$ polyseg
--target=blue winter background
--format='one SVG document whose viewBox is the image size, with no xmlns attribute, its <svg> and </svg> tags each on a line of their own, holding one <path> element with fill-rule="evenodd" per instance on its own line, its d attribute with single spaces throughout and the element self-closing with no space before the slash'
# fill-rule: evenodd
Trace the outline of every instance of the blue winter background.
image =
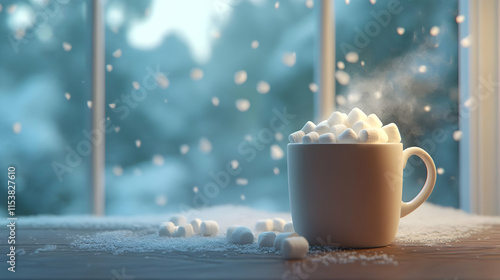
<svg viewBox="0 0 500 280">
<path fill-rule="evenodd" d="M 314 62 L 317 56 L 318 1 L 307 1 L 221 0 L 157 1 L 107 0 L 106 5 L 106 113 L 112 126 L 106 137 L 106 213 L 125 215 L 179 211 L 189 207 L 235 204 L 270 210 L 288 211 L 286 159 L 287 136 L 313 118 Z M 90 1 L 44 0 L 20 1 L 2 0 L 0 14 L 0 127 L 0 165 L 5 175 L 10 164 L 17 166 L 17 215 L 91 213 L 90 156 L 82 156 L 68 165 L 67 158 L 86 137 L 82 130 L 90 131 L 91 67 L 91 24 L 89 18 Z M 355 107 L 380 115 L 384 123 L 395 122 L 400 127 L 405 147 L 419 145 L 431 154 L 440 170 L 435 190 L 429 200 L 436 204 L 458 207 L 458 137 L 452 137 L 458 128 L 457 49 L 457 1 L 399 1 L 401 11 L 380 24 L 376 15 L 385 12 L 394 1 L 336 1 L 336 58 L 342 71 L 336 86 L 338 110 L 347 111 Z M 408 200 L 417 194 L 425 179 L 426 169 L 416 159 L 405 172 L 403 199 Z M 294 116 L 279 133 L 269 136 L 269 121 L 285 109 Z M 218 187 L 211 174 L 228 171 L 239 173 L 230 177 L 226 187 Z M 352 50 L 360 55 L 354 64 L 347 62 L 345 55 Z M 141 93 L 141 101 L 128 104 L 122 98 Z M 6 208 L 6 190 L 1 192 L 0 206 Z M 64 172 L 54 170 L 54 163 L 65 165 Z M 259 132 L 266 140 L 256 145 L 250 143 L 259 139 Z M 439 27 L 438 34 L 429 34 L 433 26 Z M 247 78 L 236 75 L 237 71 L 245 71 Z M 398 34 L 398 27 L 404 27 L 404 34 Z M 358 45 L 364 35 L 366 43 Z"/>
</svg>

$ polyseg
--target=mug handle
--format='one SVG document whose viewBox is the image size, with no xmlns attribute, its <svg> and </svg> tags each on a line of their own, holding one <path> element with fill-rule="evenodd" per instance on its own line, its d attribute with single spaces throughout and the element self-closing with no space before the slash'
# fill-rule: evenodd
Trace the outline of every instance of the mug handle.
<svg viewBox="0 0 500 280">
<path fill-rule="evenodd" d="M 429 154 L 421 148 L 415 147 L 404 149 L 403 154 L 403 169 L 405 168 L 409 158 L 413 155 L 417 156 L 425 163 L 427 171 L 427 176 L 425 184 L 421 190 L 415 198 L 408 202 L 402 202 L 401 207 L 401 212 L 400 216 L 401 218 L 407 215 L 412 212 L 421 205 L 425 202 L 432 192 L 436 181 L 436 168 L 433 160 Z"/>
</svg>

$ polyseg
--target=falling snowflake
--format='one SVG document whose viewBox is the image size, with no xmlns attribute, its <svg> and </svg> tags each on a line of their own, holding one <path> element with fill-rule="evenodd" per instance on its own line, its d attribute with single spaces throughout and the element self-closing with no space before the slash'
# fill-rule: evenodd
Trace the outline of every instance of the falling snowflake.
<svg viewBox="0 0 500 280">
<path fill-rule="evenodd" d="M 399 35 L 403 35 L 405 32 L 405 28 L 401 27 L 399 27 L 397 28 L 397 32 Z"/>
<path fill-rule="evenodd" d="M 375 93 L 374 91 L 374 95 L 375 99 L 381 99 L 382 97 L 382 93 L 380 91 L 376 91 Z"/>
<path fill-rule="evenodd" d="M 268 93 L 270 89 L 270 85 L 267 82 L 263 81 L 259 81 L 257 85 L 257 90 L 260 94 L 264 94 Z"/>
<path fill-rule="evenodd" d="M 156 195 L 155 202 L 158 206 L 162 206 L 166 205 L 167 201 L 167 197 L 164 195 L 158 195 L 157 197 Z"/>
<path fill-rule="evenodd" d="M 106 65 L 106 68 L 108 72 L 111 72 L 113 70 L 113 66 L 111 64 L 107 64 L 109 65 Z"/>
<path fill-rule="evenodd" d="M 350 75 L 348 73 L 341 70 L 339 70 L 335 72 L 335 76 L 340 85 L 347 85 L 350 81 Z"/>
<path fill-rule="evenodd" d="M 248 179 L 244 178 L 237 178 L 236 180 L 236 184 L 239 185 L 247 185 L 248 183 Z"/>
<path fill-rule="evenodd" d="M 314 83 L 310 83 L 309 86 L 310 91 L 314 93 L 317 92 L 318 88 L 318 86 Z"/>
<path fill-rule="evenodd" d="M 283 134 L 279 132 L 275 133 L 275 139 L 278 141 L 282 141 L 283 139 Z"/>
<path fill-rule="evenodd" d="M 116 126 L 114 130 L 115 130 L 115 134 L 116 133 L 120 132 L 121 128 L 122 127 Z"/>
<path fill-rule="evenodd" d="M 372 4 L 375 4 L 376 2 L 376 0 L 370 0 L 371 5 Z"/>
<path fill-rule="evenodd" d="M 429 112 L 431 110 L 431 106 L 430 105 L 426 105 L 425 107 L 424 105 L 424 111 Z"/>
<path fill-rule="evenodd" d="M 462 23 L 465 19 L 465 16 L 463 15 L 458 15 L 456 18 L 456 22 L 458 23 Z"/>
<path fill-rule="evenodd" d="M 63 42 L 63 43 L 62 45 L 64 50 L 68 52 L 72 49 L 72 45 L 71 44 L 67 42 Z"/>
<path fill-rule="evenodd" d="M 120 58 L 122 54 L 122 53 L 121 49 L 118 49 L 112 53 L 113 57 L 118 58 Z"/>
<path fill-rule="evenodd" d="M 232 169 L 236 170 L 239 166 L 239 162 L 236 160 L 232 160 L 230 164 L 231 164 Z"/>
<path fill-rule="evenodd" d="M 92 108 L 93 103 L 91 103 L 93 102 L 89 100 L 88 102 L 87 100 L 87 104 L 88 108 Z"/>
<path fill-rule="evenodd" d="M 115 103 L 111 103 L 107 105 L 112 109 L 116 108 L 116 104 Z"/>
<path fill-rule="evenodd" d="M 134 176 L 142 176 L 142 170 L 138 168 L 134 168 L 133 172 Z"/>
<path fill-rule="evenodd" d="M 305 2 L 306 7 L 310 9 L 313 8 L 314 4 L 313 0 L 306 0 L 306 4 Z"/>
<path fill-rule="evenodd" d="M 65 94 L 65 98 L 68 100 L 72 99 L 71 98 L 71 94 L 67 92 Z"/>
<path fill-rule="evenodd" d="M 289 67 L 293 67 L 295 65 L 296 61 L 296 53 L 294 52 L 292 53 L 285 53 L 282 58 L 282 60 L 283 64 Z"/>
<path fill-rule="evenodd" d="M 154 155 L 152 159 L 153 164 L 156 165 L 160 166 L 164 164 L 164 157 L 160 155 Z"/>
<path fill-rule="evenodd" d="M 470 47 L 471 43 L 470 37 L 468 36 L 460 40 L 460 45 L 465 48 L 466 48 Z"/>
<path fill-rule="evenodd" d="M 199 141 L 199 148 L 201 152 L 206 153 L 206 154 L 211 152 L 212 149 L 212 145 L 210 141 L 206 138 L 202 137 Z"/>
<path fill-rule="evenodd" d="M 136 141 L 135 139 L 135 144 L 137 148 L 140 148 L 142 143 L 141 140 L 137 139 Z"/>
<path fill-rule="evenodd" d="M 254 49 L 257 49 L 259 46 L 259 42 L 257 40 L 253 40 L 251 43 L 251 47 Z"/>
<path fill-rule="evenodd" d="M 462 131 L 458 130 L 456 131 L 454 131 L 453 134 L 453 139 L 456 141 L 460 141 L 462 137 L 463 134 Z"/>
<path fill-rule="evenodd" d="M 418 67 L 418 72 L 423 73 L 427 72 L 427 67 L 426 65 L 422 65 Z"/>
<path fill-rule="evenodd" d="M 280 146 L 276 145 L 272 145 L 270 148 L 271 158 L 274 160 L 278 160 L 284 157 L 284 153 Z"/>
<path fill-rule="evenodd" d="M 433 36 L 437 36 L 440 32 L 440 28 L 436 26 L 433 26 L 430 30 L 430 35 Z"/>
<path fill-rule="evenodd" d="M 163 89 L 167 88 L 169 85 L 169 81 L 167 77 L 162 73 L 160 73 L 156 75 L 155 79 L 157 84 Z"/>
<path fill-rule="evenodd" d="M 280 171 L 278 167 L 274 167 L 273 169 L 273 173 L 276 175 L 277 175 L 281 172 Z"/>
<path fill-rule="evenodd" d="M 243 194 L 241 194 L 240 198 L 243 202 L 246 198 L 247 197 Z"/>
<path fill-rule="evenodd" d="M 199 68 L 195 68 L 191 70 L 190 76 L 192 80 L 197 81 L 201 80 L 203 78 L 204 74 L 203 70 Z"/>
<path fill-rule="evenodd" d="M 440 175 L 444 174 L 445 172 L 444 168 L 440 168 L 442 167 L 438 168 L 437 169 L 437 173 Z"/>
<path fill-rule="evenodd" d="M 194 186 L 193 188 L 193 192 L 196 193 L 198 193 L 199 190 L 197 186 Z"/>
<path fill-rule="evenodd" d="M 359 60 L 359 56 L 358 53 L 354 52 L 350 52 L 346 54 L 345 58 L 347 62 L 351 63 L 355 63 Z"/>
<path fill-rule="evenodd" d="M 346 96 L 341 95 L 337 95 L 336 98 L 337 104 L 342 106 L 346 104 L 347 102 L 346 98 L 344 97 Z"/>
<path fill-rule="evenodd" d="M 244 99 L 240 99 L 236 100 L 236 107 L 239 111 L 243 112 L 247 111 L 250 107 L 250 102 L 248 100 Z"/>
<path fill-rule="evenodd" d="M 345 0 L 346 5 L 349 5 L 350 1 L 351 0 Z"/>
<path fill-rule="evenodd" d="M 346 67 L 345 66 L 344 62 L 340 61 L 337 62 L 337 67 L 338 69 L 342 70 Z"/>
<path fill-rule="evenodd" d="M 135 80 L 132 84 L 133 88 L 137 90 L 139 90 L 140 86 L 140 84 L 136 81 Z"/>
<path fill-rule="evenodd" d="M 13 124 L 13 131 L 15 134 L 19 134 L 21 131 L 22 130 L 22 126 L 20 122 L 17 122 Z"/>
<path fill-rule="evenodd" d="M 247 78 L 247 72 L 243 70 L 236 72 L 234 76 L 234 81 L 236 84 L 240 85 L 246 82 Z"/>
<path fill-rule="evenodd" d="M 212 100 L 212 104 L 215 106 L 218 106 L 220 102 L 218 98 L 219 97 L 212 97 L 211 102 Z"/>
<path fill-rule="evenodd" d="M 189 145 L 185 144 L 182 144 L 180 147 L 180 153 L 182 154 L 186 154 L 188 153 L 190 148 Z"/>
<path fill-rule="evenodd" d="M 115 176 L 121 176 L 123 173 L 123 168 L 120 166 L 116 166 L 113 168 L 113 172 Z"/>
<path fill-rule="evenodd" d="M 278 9 L 280 4 L 279 2 L 275 2 L 275 6 L 274 4 L 275 9 Z"/>
</svg>

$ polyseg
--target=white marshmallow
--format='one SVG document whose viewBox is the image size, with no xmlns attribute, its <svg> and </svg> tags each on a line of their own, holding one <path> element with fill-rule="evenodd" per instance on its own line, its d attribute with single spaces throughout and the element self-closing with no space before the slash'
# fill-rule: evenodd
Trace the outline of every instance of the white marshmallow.
<svg viewBox="0 0 500 280">
<path fill-rule="evenodd" d="M 282 232 L 283 230 L 284 224 L 285 226 L 286 221 L 280 218 L 274 218 L 273 221 L 273 230 L 275 231 Z"/>
<path fill-rule="evenodd" d="M 175 225 L 171 222 L 165 222 L 159 225 L 159 235 L 162 236 L 173 237 L 175 234 L 176 229 Z"/>
<path fill-rule="evenodd" d="M 377 115 L 373 114 L 369 114 L 365 121 L 366 122 L 372 127 L 375 128 L 381 128 L 383 124 L 381 120 L 379 119 Z"/>
<path fill-rule="evenodd" d="M 386 133 L 383 129 L 379 128 L 368 128 L 370 129 L 365 129 L 360 132 L 359 134 L 359 138 L 360 142 L 365 143 L 387 143 L 388 137 Z"/>
<path fill-rule="evenodd" d="M 358 108 L 354 108 L 348 115 L 347 120 L 350 125 L 352 125 L 359 121 L 364 121 L 367 117 L 365 113 L 363 111 Z"/>
<path fill-rule="evenodd" d="M 342 124 L 339 124 L 332 126 L 330 130 L 334 135 L 337 139 L 339 135 L 347 129 L 346 125 Z"/>
<path fill-rule="evenodd" d="M 330 131 L 330 127 L 326 121 L 322 121 L 324 122 L 319 123 L 316 127 L 314 131 L 315 131 L 320 135 L 331 132 Z"/>
<path fill-rule="evenodd" d="M 283 258 L 288 260 L 293 259 L 303 259 L 307 253 L 309 249 L 309 244 L 307 240 L 303 237 L 299 236 L 297 237 L 288 237 L 284 239 L 281 246 L 282 246 L 281 253 L 282 251 L 282 256 Z"/>
<path fill-rule="evenodd" d="M 170 220 L 170 222 L 171 222 L 176 226 L 178 226 L 186 224 L 186 220 L 185 216 L 181 215 L 175 215 L 177 216 L 173 216 Z"/>
<path fill-rule="evenodd" d="M 249 228 L 242 226 L 240 226 L 233 231 L 231 235 L 231 242 L 237 244 L 252 244 L 254 240 L 254 238 L 253 234 Z"/>
<path fill-rule="evenodd" d="M 294 232 L 294 230 L 293 223 L 291 222 L 287 222 L 289 223 L 286 223 L 284 227 L 283 232 Z"/>
<path fill-rule="evenodd" d="M 182 226 L 180 226 L 178 227 L 176 233 L 176 237 L 189 237 L 193 235 L 194 235 L 194 233 L 193 228 L 191 224 L 186 224 Z"/>
<path fill-rule="evenodd" d="M 277 234 L 276 238 L 274 242 L 274 245 L 275 249 L 279 251 L 281 248 L 281 244 L 285 238 L 290 237 L 298 236 L 298 234 L 294 232 L 287 232 L 285 233 L 281 233 Z"/>
<path fill-rule="evenodd" d="M 363 121 L 359 121 L 352 125 L 352 129 L 357 133 L 355 134 L 359 134 L 360 131 L 366 129 L 370 128 L 370 126 L 367 122 Z"/>
<path fill-rule="evenodd" d="M 334 134 L 329 132 L 321 135 L 320 136 L 318 140 L 319 143 L 324 144 L 329 144 L 336 143 L 336 139 Z"/>
<path fill-rule="evenodd" d="M 332 126 L 340 124 L 345 124 L 347 120 L 347 114 L 336 111 L 337 112 L 331 113 L 333 114 L 329 117 L 328 122 L 329 125 Z"/>
<path fill-rule="evenodd" d="M 275 233 L 271 231 L 267 232 L 263 232 L 259 235 L 258 240 L 259 247 L 272 247 L 274 246 L 274 242 L 276 238 L 276 233 Z"/>
<path fill-rule="evenodd" d="M 204 221 L 201 223 L 200 230 L 201 234 L 205 236 L 212 236 L 217 235 L 219 231 L 219 227 L 216 221 L 211 220 L 209 221 Z"/>
<path fill-rule="evenodd" d="M 315 131 L 313 130 L 317 127 L 316 126 L 313 122 L 309 121 L 303 126 L 304 127 L 300 130 L 302 131 L 306 134 L 311 133 L 309 132 Z"/>
<path fill-rule="evenodd" d="M 349 128 L 348 128 L 337 137 L 337 143 L 342 143 L 340 144 L 349 143 L 358 143 L 359 141 L 357 135 L 353 129 Z"/>
<path fill-rule="evenodd" d="M 393 123 L 391 123 L 381 128 L 387 133 L 388 137 L 388 142 L 391 143 L 399 143 L 401 140 L 401 136 L 397 126 Z"/>
<path fill-rule="evenodd" d="M 302 143 L 308 144 L 311 143 L 318 143 L 319 139 L 319 134 L 317 132 L 313 131 L 305 135 L 302 139 Z"/>
<path fill-rule="evenodd" d="M 261 232 L 272 231 L 273 229 L 273 220 L 269 219 L 265 219 L 263 220 L 259 220 L 255 225 L 255 229 L 257 232 Z"/>
<path fill-rule="evenodd" d="M 300 143 L 302 142 L 302 138 L 305 134 L 302 130 L 294 132 L 288 136 L 290 137 L 288 138 L 290 143 Z"/>
<path fill-rule="evenodd" d="M 200 232 L 200 228 L 202 221 L 202 220 L 198 218 L 195 218 L 195 219 L 190 222 L 192 223 L 190 223 L 192 227 L 195 234 L 200 234 L 201 230 Z"/>
<path fill-rule="evenodd" d="M 226 237 L 229 242 L 231 242 L 232 238 L 232 234 L 236 228 L 241 227 L 238 225 L 233 225 L 228 227 L 226 233 Z"/>
</svg>

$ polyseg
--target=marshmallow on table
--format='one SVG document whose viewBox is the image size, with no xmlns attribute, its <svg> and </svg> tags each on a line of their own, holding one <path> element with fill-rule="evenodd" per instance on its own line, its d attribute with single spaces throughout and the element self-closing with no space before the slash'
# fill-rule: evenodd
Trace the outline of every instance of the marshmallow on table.
<svg viewBox="0 0 500 280">
<path fill-rule="evenodd" d="M 201 223 L 200 230 L 201 234 L 205 236 L 212 236 L 217 235 L 219 231 L 219 227 L 216 221 L 211 220 L 209 221 L 204 221 Z"/>
<path fill-rule="evenodd" d="M 281 233 L 277 234 L 276 238 L 274 242 L 274 246 L 276 250 L 280 250 L 281 248 L 281 244 L 285 238 L 290 237 L 298 236 L 298 234 L 294 232 L 287 232 L 285 233 Z"/>
<path fill-rule="evenodd" d="M 359 108 L 355 108 L 348 114 L 347 121 L 350 125 L 352 125 L 359 121 L 364 121 L 367 117 L 365 113 L 361 110 Z"/>
<path fill-rule="evenodd" d="M 342 143 L 340 144 L 347 143 L 357 143 L 359 142 L 358 137 L 354 130 L 350 128 L 348 128 L 337 137 L 337 143 Z"/>
<path fill-rule="evenodd" d="M 259 220 L 255 225 L 255 230 L 259 232 L 273 231 L 273 220 L 269 219 L 265 219 L 263 220 Z"/>
<path fill-rule="evenodd" d="M 340 124 L 345 124 L 347 120 L 347 114 L 336 111 L 337 112 L 332 113 L 332 114 L 327 121 L 330 126 L 332 126 Z"/>
<path fill-rule="evenodd" d="M 360 132 L 359 134 L 359 138 L 360 142 L 365 143 L 387 143 L 388 139 L 388 137 L 386 133 L 383 129 L 379 128 L 368 128 L 370 129 L 365 129 Z"/>
<path fill-rule="evenodd" d="M 193 235 L 194 235 L 194 233 L 193 228 L 191 224 L 186 224 L 182 226 L 180 226 L 178 227 L 175 235 L 177 236 L 175 237 L 189 237 Z"/>
<path fill-rule="evenodd" d="M 249 228 L 242 226 L 241 226 L 233 230 L 231 237 L 231 242 L 237 244 L 252 244 L 254 240 L 254 238 L 253 234 Z"/>
<path fill-rule="evenodd" d="M 231 242 L 232 238 L 232 234 L 236 228 L 241 227 L 238 225 L 233 225 L 228 227 L 226 233 L 226 237 L 229 242 Z"/>
<path fill-rule="evenodd" d="M 330 133 L 321 134 L 318 140 L 319 143 L 323 144 L 327 144 L 336 143 L 336 139 L 334 134 L 329 132 Z"/>
<path fill-rule="evenodd" d="M 159 234 L 160 236 L 164 236 L 171 237 L 175 235 L 176 228 L 174 224 L 171 222 L 165 222 L 159 225 Z"/>
<path fill-rule="evenodd" d="M 342 124 L 339 124 L 332 126 L 330 130 L 334 135 L 337 139 L 339 135 L 347 129 L 346 125 Z"/>
<path fill-rule="evenodd" d="M 258 240 L 259 247 L 272 247 L 274 246 L 274 242 L 276 238 L 276 233 L 275 233 L 271 231 L 267 232 L 263 232 L 259 235 Z"/>
<path fill-rule="evenodd" d="M 202 220 L 198 218 L 195 218 L 195 219 L 190 222 L 192 223 L 190 223 L 192 227 L 195 234 L 200 234 L 201 230 L 200 232 L 200 228 L 202 221 Z"/>
<path fill-rule="evenodd" d="M 388 137 L 388 142 L 391 143 L 399 143 L 401 140 L 401 136 L 397 126 L 393 123 L 391 123 L 381 128 L 387 133 Z"/>
<path fill-rule="evenodd" d="M 380 119 L 379 119 L 377 115 L 373 114 L 369 114 L 365 121 L 365 122 L 369 124 L 371 127 L 376 128 L 381 128 L 383 124 Z"/>
<path fill-rule="evenodd" d="M 285 238 L 282 242 L 281 249 L 282 255 L 284 259 L 300 259 L 304 258 L 307 253 L 309 249 L 309 244 L 307 240 L 303 237 L 299 236 L 295 237 L 289 237 Z"/>
<path fill-rule="evenodd" d="M 284 227 L 283 232 L 294 232 L 294 230 L 293 223 L 291 222 L 287 222 L 289 223 L 286 223 Z"/>
<path fill-rule="evenodd" d="M 357 133 L 355 134 L 359 134 L 360 131 L 365 129 L 370 128 L 370 126 L 367 122 L 363 121 L 359 121 L 352 125 L 352 129 Z"/>
<path fill-rule="evenodd" d="M 290 137 L 288 138 L 290 143 L 301 143 L 302 141 L 302 137 L 306 135 L 305 134 L 302 130 L 294 132 L 288 136 Z"/>
<path fill-rule="evenodd" d="M 313 131 L 305 135 L 302 139 L 302 143 L 308 144 L 309 143 L 318 143 L 319 139 L 319 134 L 317 132 Z"/>
<path fill-rule="evenodd" d="M 186 220 L 185 216 L 181 215 L 175 215 L 177 216 L 173 216 L 170 220 L 170 222 L 171 222 L 176 226 L 178 226 L 186 224 Z"/>
<path fill-rule="evenodd" d="M 273 230 L 275 231 L 282 232 L 283 230 L 284 224 L 285 226 L 286 221 L 280 218 L 277 218 L 273 219 Z"/>
<path fill-rule="evenodd" d="M 300 130 L 302 131 L 306 134 L 311 133 L 309 132 L 315 131 L 313 130 L 317 127 L 316 126 L 313 122 L 309 121 L 303 126 L 304 127 Z"/>
<path fill-rule="evenodd" d="M 314 131 L 318 133 L 320 135 L 331 132 L 330 131 L 330 127 L 327 122 L 328 121 L 324 121 L 320 123 L 316 126 L 316 127 Z"/>
</svg>

